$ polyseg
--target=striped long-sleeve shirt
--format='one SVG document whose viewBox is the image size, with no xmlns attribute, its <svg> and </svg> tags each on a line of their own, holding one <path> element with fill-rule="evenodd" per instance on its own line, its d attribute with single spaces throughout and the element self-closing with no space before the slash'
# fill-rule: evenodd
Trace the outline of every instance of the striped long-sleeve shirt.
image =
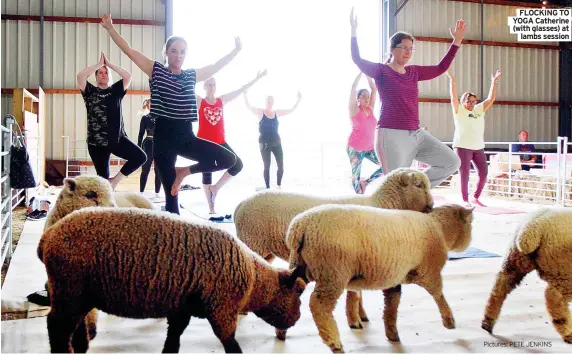
<svg viewBox="0 0 572 354">
<path fill-rule="evenodd" d="M 374 79 L 380 96 L 381 106 L 380 118 L 378 122 L 378 127 L 383 128 L 406 130 L 415 130 L 419 129 L 418 94 L 418 81 L 430 80 L 439 76 L 445 72 L 451 64 L 459 47 L 455 45 L 451 45 L 448 51 L 438 64 L 434 66 L 428 66 L 410 65 L 405 67 L 406 73 L 402 74 L 395 71 L 386 64 L 376 63 L 370 62 L 361 58 L 360 55 L 356 37 L 352 37 L 351 44 L 351 48 L 352 58 L 354 62 L 364 74 Z"/>
<path fill-rule="evenodd" d="M 192 69 L 183 70 L 181 74 L 177 75 L 173 74 L 168 68 L 158 62 L 154 62 L 152 75 L 149 81 L 151 93 L 151 107 L 150 114 L 156 119 L 169 119 L 188 120 L 197 121 L 197 108 L 195 92 L 196 76 L 196 71 Z"/>
</svg>

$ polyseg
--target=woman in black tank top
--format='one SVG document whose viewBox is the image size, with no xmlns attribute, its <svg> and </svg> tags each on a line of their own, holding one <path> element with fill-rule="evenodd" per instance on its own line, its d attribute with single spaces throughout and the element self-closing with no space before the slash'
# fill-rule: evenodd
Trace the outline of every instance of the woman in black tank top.
<svg viewBox="0 0 572 354">
<path fill-rule="evenodd" d="M 271 154 L 273 154 L 277 163 L 277 186 L 280 188 L 284 171 L 283 160 L 283 153 L 280 136 L 278 132 L 279 123 L 278 118 L 291 113 L 297 108 L 301 98 L 300 92 L 298 92 L 297 101 L 291 109 L 285 109 L 273 110 L 274 99 L 271 95 L 266 98 L 266 108 L 254 108 L 249 104 L 246 91 L 244 95 L 247 108 L 256 115 L 259 120 L 259 145 L 264 165 L 264 177 L 266 188 L 270 188 L 270 176 Z"/>
</svg>

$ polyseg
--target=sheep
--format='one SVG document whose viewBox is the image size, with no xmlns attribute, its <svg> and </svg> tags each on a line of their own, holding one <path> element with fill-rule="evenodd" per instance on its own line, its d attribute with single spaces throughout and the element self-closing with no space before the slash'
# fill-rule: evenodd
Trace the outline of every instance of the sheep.
<svg viewBox="0 0 572 354">
<path fill-rule="evenodd" d="M 572 211 L 568 209 L 553 209 L 543 208 L 530 214 L 518 227 L 511 244 L 506 254 L 500 271 L 488 300 L 481 326 L 485 330 L 492 334 L 493 328 L 500 313 L 504 300 L 520 283 L 527 274 L 536 270 L 540 278 L 548 283 L 545 292 L 546 306 L 554 327 L 566 343 L 572 344 L 572 321 L 568 305 L 572 300 L 572 237 L 570 231 L 572 223 Z"/>
<path fill-rule="evenodd" d="M 332 198 L 319 197 L 293 193 L 283 193 L 272 191 L 261 192 L 243 201 L 236 207 L 234 215 L 237 237 L 253 250 L 269 261 L 277 257 L 287 260 L 290 253 L 285 241 L 286 232 L 291 221 L 295 216 L 315 206 L 326 204 L 349 204 L 362 205 L 390 209 L 409 209 L 417 211 L 429 211 L 433 206 L 433 200 L 430 190 L 430 182 L 425 174 L 409 168 L 397 169 L 382 177 L 382 183 L 373 194 L 368 196 L 360 195 Z M 346 303 L 346 308 L 348 324 L 351 328 L 363 328 L 362 322 L 368 321 L 360 294 L 355 292 L 348 292 Z"/>
<path fill-rule="evenodd" d="M 153 204 L 144 197 L 138 194 L 130 192 L 118 192 L 114 193 L 108 180 L 98 176 L 81 176 L 73 178 L 68 178 L 64 179 L 64 187 L 60 193 L 53 209 L 47 214 L 44 231 L 53 225 L 61 219 L 72 212 L 79 209 L 92 206 L 109 207 L 136 207 L 146 209 L 154 209 Z M 92 310 L 86 318 L 90 339 L 95 338 L 96 334 L 97 310 Z M 47 281 L 45 289 L 48 290 Z"/>
<path fill-rule="evenodd" d="M 68 178 L 64 179 L 64 187 L 60 193 L 53 209 L 48 213 L 45 224 L 44 230 L 51 226 L 66 215 L 81 208 L 91 206 L 104 206 L 135 207 L 147 209 L 154 209 L 153 204 L 146 198 L 138 194 L 131 192 L 113 192 L 111 185 L 106 179 L 98 176 L 79 176 L 74 178 Z"/>
<path fill-rule="evenodd" d="M 448 205 L 437 207 L 427 214 L 415 211 L 382 209 L 363 206 L 343 205 L 323 205 L 304 212 L 294 218 L 288 230 L 286 241 L 291 251 L 290 262 L 296 265 L 295 272 L 305 274 L 306 280 L 317 282 L 310 299 L 310 308 L 322 340 L 335 352 L 344 352 L 336 323 L 332 314 L 338 298 L 346 288 L 351 290 L 382 289 L 385 297 L 384 320 L 386 336 L 390 341 L 400 341 L 396 326 L 397 312 L 401 294 L 401 284 L 417 284 L 427 290 L 437 303 L 444 326 L 449 329 L 456 328 L 452 312 L 443 295 L 441 271 L 448 258 L 448 251 L 464 251 L 471 241 L 472 217 L 473 209 L 467 209 L 459 205 Z"/>
<path fill-rule="evenodd" d="M 168 318 L 168 330 L 163 352 L 178 352 L 180 345 L 180 337 L 192 316 L 208 319 L 215 334 L 222 343 L 226 352 L 242 352 L 234 337 L 240 309 L 245 308 L 276 328 L 276 335 L 280 338 L 281 333 L 296 323 L 300 316 L 300 297 L 306 285 L 295 273 L 286 269 L 276 269 L 227 232 L 209 224 L 185 221 L 176 215 L 152 210 L 124 208 L 90 207 L 70 213 L 43 234 L 38 249 L 38 257 L 45 263 L 50 289 L 51 310 L 47 318 L 48 333 L 52 352 L 86 352 L 89 342 L 83 317 L 94 308 L 118 316 L 130 318 Z"/>
</svg>

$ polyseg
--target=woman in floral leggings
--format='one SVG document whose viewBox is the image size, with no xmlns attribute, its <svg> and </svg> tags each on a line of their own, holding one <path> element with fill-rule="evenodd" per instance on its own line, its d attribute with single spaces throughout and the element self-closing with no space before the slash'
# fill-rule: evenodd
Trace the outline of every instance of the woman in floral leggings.
<svg viewBox="0 0 572 354">
<path fill-rule="evenodd" d="M 350 94 L 349 105 L 349 114 L 352 126 L 352 131 L 348 139 L 348 145 L 346 150 L 352 167 L 352 182 L 355 192 L 359 194 L 363 194 L 368 184 L 379 177 L 383 174 L 381 167 L 374 172 L 368 179 L 361 180 L 361 166 L 364 158 L 369 160 L 378 166 L 380 163 L 374 149 L 374 138 L 377 121 L 373 113 L 375 102 L 376 87 L 371 77 L 366 77 L 371 90 L 371 95 L 367 89 L 362 89 L 356 92 L 362 73 L 360 72 L 354 81 Z"/>
</svg>

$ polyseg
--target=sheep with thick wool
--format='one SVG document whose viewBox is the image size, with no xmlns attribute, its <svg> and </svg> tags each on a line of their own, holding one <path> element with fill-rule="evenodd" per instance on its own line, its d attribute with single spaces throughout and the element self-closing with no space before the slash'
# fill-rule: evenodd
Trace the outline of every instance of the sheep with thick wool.
<svg viewBox="0 0 572 354">
<path fill-rule="evenodd" d="M 300 297 L 306 285 L 293 271 L 273 268 L 269 263 L 227 232 L 209 224 L 188 222 L 172 214 L 155 211 L 131 208 L 107 208 L 94 207 L 80 209 L 66 216 L 43 234 L 38 249 L 38 256 L 46 266 L 50 290 L 51 309 L 47 318 L 49 338 L 52 352 L 86 352 L 89 342 L 84 317 L 95 308 L 113 315 L 130 318 L 168 318 L 168 330 L 163 352 L 178 352 L 180 345 L 180 337 L 187 326 L 191 316 L 208 319 L 216 336 L 220 339 L 226 352 L 241 352 L 240 346 L 235 339 L 239 310 L 246 308 L 276 328 L 277 335 L 294 325 L 300 316 Z"/>
<path fill-rule="evenodd" d="M 154 209 L 153 204 L 146 198 L 136 193 L 130 192 L 113 192 L 111 185 L 106 179 L 98 176 L 79 176 L 74 178 L 68 178 L 64 179 L 64 186 L 60 193 L 53 209 L 48 213 L 45 224 L 44 230 L 51 226 L 59 220 L 70 213 L 81 208 L 93 206 L 99 206 L 110 207 L 114 206 L 123 207 L 134 207 L 146 209 Z"/>
<path fill-rule="evenodd" d="M 464 251 L 471 241 L 472 211 L 459 205 L 448 205 L 434 208 L 429 214 L 414 211 L 382 209 L 362 206 L 340 205 L 325 205 L 310 209 L 294 218 L 288 230 L 286 241 L 291 250 L 290 263 L 296 265 L 295 272 L 306 275 L 306 281 L 316 281 L 315 289 L 310 298 L 310 308 L 322 340 L 335 352 L 344 352 L 338 329 L 332 313 L 340 296 L 345 289 L 356 290 L 383 289 L 385 299 L 384 318 L 386 337 L 392 341 L 400 341 L 396 326 L 397 312 L 401 294 L 401 284 L 417 284 L 427 290 L 437 303 L 444 326 L 449 329 L 455 328 L 455 324 L 452 312 L 443 295 L 441 272 L 448 258 L 448 251 Z"/>
<path fill-rule="evenodd" d="M 397 169 L 382 177 L 381 184 L 372 195 L 355 195 L 343 197 L 324 197 L 312 196 L 304 194 L 269 191 L 261 192 L 241 202 L 236 208 L 234 215 L 237 237 L 253 250 L 271 262 L 276 256 L 287 261 L 290 251 L 285 241 L 286 232 L 290 223 L 295 216 L 313 207 L 325 204 L 346 204 L 361 205 L 389 209 L 405 209 L 428 212 L 433 206 L 433 200 L 430 190 L 430 182 L 424 173 L 408 168 Z M 346 307 L 348 325 L 352 328 L 362 328 L 362 321 L 368 321 L 360 294 L 355 292 L 348 292 Z"/>
<path fill-rule="evenodd" d="M 64 179 L 64 186 L 60 193 L 54 206 L 47 215 L 45 224 L 44 231 L 72 212 L 82 208 L 95 206 L 104 207 L 135 207 L 145 209 L 154 209 L 153 204 L 144 197 L 136 193 L 128 192 L 113 192 L 111 185 L 106 179 L 98 176 L 80 176 L 73 178 L 68 178 Z M 95 338 L 96 332 L 97 310 L 93 309 L 86 317 L 87 326 L 90 339 Z M 46 283 L 46 290 L 48 290 L 48 283 Z"/>
<path fill-rule="evenodd" d="M 545 292 L 546 306 L 554 327 L 561 336 L 565 342 L 572 344 L 572 320 L 568 306 L 572 299 L 572 210 L 566 209 L 551 209 L 543 208 L 529 215 L 518 228 L 504 259 L 501 270 L 498 274 L 493 288 L 487 303 L 484 317 L 481 327 L 491 333 L 500 313 L 504 300 L 521 282 L 524 277 L 535 269 L 540 278 L 548 283 Z"/>
</svg>

